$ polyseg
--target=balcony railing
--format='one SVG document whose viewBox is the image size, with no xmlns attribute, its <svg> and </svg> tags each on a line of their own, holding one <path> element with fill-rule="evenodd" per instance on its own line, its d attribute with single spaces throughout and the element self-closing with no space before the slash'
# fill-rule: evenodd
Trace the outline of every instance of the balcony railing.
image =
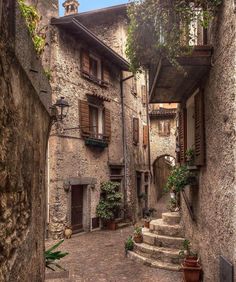
<svg viewBox="0 0 236 282">
<path fill-rule="evenodd" d="M 106 135 L 94 132 L 90 132 L 90 133 L 85 139 L 85 144 L 88 146 L 92 146 L 101 148 L 105 148 L 108 147 L 109 139 Z"/>
</svg>

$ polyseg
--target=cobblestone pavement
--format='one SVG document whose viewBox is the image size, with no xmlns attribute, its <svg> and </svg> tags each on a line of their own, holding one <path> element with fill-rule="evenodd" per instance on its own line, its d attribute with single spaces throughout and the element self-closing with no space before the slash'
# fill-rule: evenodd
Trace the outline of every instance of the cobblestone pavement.
<svg viewBox="0 0 236 282">
<path fill-rule="evenodd" d="M 127 227 L 127 228 L 114 231 L 97 231 L 85 234 L 75 235 L 72 239 L 66 240 L 59 249 L 65 251 L 69 252 L 69 255 L 63 259 L 60 263 L 64 268 L 70 271 L 70 279 L 62 279 L 46 280 L 50 282 L 68 281 L 75 282 L 120 282 L 124 281 L 133 282 L 181 282 L 182 273 L 171 272 L 152 268 L 126 258 L 124 254 L 124 240 L 132 233 L 133 227 Z M 52 246 L 55 242 L 51 241 L 46 243 L 47 247 Z"/>
</svg>

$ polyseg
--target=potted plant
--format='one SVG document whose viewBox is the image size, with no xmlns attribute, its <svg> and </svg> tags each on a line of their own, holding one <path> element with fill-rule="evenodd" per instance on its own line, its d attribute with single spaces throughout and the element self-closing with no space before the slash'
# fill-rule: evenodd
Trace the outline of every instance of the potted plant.
<svg viewBox="0 0 236 282">
<path fill-rule="evenodd" d="M 143 193 L 140 193 L 138 198 L 141 200 L 145 200 L 143 201 L 147 200 L 147 194 L 145 192 L 141 192 Z"/>
<path fill-rule="evenodd" d="M 190 175 L 190 173 L 186 166 L 182 166 L 178 167 L 176 166 L 172 169 L 171 173 L 168 178 L 167 181 L 165 188 L 166 193 L 168 191 L 175 194 L 183 190 L 188 183 L 188 179 Z M 171 198 L 176 198 L 173 196 L 171 196 Z"/>
<path fill-rule="evenodd" d="M 188 148 L 190 149 L 186 150 L 185 154 L 186 158 L 186 161 L 189 166 L 193 166 L 194 165 L 195 157 L 195 150 L 192 148 Z"/>
<path fill-rule="evenodd" d="M 167 180 L 166 187 L 165 185 L 164 192 L 169 192 L 170 194 L 170 207 L 171 211 L 178 211 L 179 209 L 179 201 L 178 196 L 180 191 L 181 192 L 185 187 L 188 184 L 190 173 L 186 166 L 181 166 L 179 167 L 175 166 L 172 170 Z"/>
<path fill-rule="evenodd" d="M 144 208 L 143 211 L 144 222 L 144 226 L 145 228 L 149 228 L 150 226 L 150 222 L 152 219 L 153 215 L 156 210 L 155 208 Z"/>
<path fill-rule="evenodd" d="M 189 282 L 196 282 L 200 281 L 199 278 L 200 280 L 201 267 L 199 263 L 199 259 L 197 253 L 191 250 L 191 244 L 189 240 L 185 239 L 183 243 L 183 246 L 179 253 L 180 257 L 184 259 L 183 262 L 181 269 L 183 271 L 184 275 L 184 281 Z"/>
<path fill-rule="evenodd" d="M 104 224 L 105 225 L 106 225 L 109 230 L 115 230 L 116 228 L 115 215 L 117 211 L 120 207 L 122 199 L 122 194 L 118 192 L 120 184 L 115 182 L 108 181 L 101 184 L 101 191 L 100 200 L 96 210 L 97 216 L 100 217 Z"/>
<path fill-rule="evenodd" d="M 134 239 L 135 243 L 141 243 L 143 242 L 142 227 L 136 227 L 134 230 L 133 241 Z"/>
<path fill-rule="evenodd" d="M 125 252 L 127 256 L 128 251 L 132 251 L 134 248 L 134 243 L 132 237 L 133 236 L 129 236 L 126 241 L 125 244 Z"/>
</svg>

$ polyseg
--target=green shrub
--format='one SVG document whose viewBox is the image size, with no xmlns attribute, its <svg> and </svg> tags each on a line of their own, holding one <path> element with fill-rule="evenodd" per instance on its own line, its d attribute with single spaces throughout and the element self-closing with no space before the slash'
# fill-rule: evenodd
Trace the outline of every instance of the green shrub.
<svg viewBox="0 0 236 282">
<path fill-rule="evenodd" d="M 134 247 L 134 243 L 132 237 L 133 236 L 129 236 L 126 241 L 125 244 L 125 248 L 126 254 L 128 251 L 132 251 Z"/>
<path fill-rule="evenodd" d="M 182 191 L 184 188 L 188 183 L 188 179 L 190 175 L 190 173 L 186 166 L 182 166 L 178 167 L 174 167 L 171 172 L 170 176 L 168 178 L 165 189 L 166 192 L 172 191 L 173 192 L 177 192 L 175 193 Z"/>
<path fill-rule="evenodd" d="M 101 218 L 102 220 L 107 221 L 114 219 L 116 211 L 120 208 L 121 203 L 122 199 L 122 194 L 118 192 L 120 184 L 113 182 L 110 181 L 102 183 L 101 187 L 101 191 L 100 200 L 96 210 L 97 216 Z"/>
</svg>

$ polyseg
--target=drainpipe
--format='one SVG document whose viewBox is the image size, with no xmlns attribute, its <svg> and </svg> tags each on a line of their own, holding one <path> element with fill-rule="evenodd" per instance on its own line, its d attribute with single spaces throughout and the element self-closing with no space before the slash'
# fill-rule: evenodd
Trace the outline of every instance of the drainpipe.
<svg viewBox="0 0 236 282">
<path fill-rule="evenodd" d="M 151 158 L 150 141 L 150 127 L 149 110 L 149 95 L 148 80 L 147 71 L 145 71 L 145 76 L 146 92 L 147 92 L 146 99 L 146 112 L 147 118 L 148 134 L 148 163 L 149 165 L 150 179 L 151 177 L 150 181 L 152 180 L 151 163 Z"/>
<path fill-rule="evenodd" d="M 124 91 L 123 86 L 124 82 L 134 77 L 134 75 L 132 75 L 126 78 L 123 78 L 123 74 L 121 70 L 120 88 L 121 101 L 122 117 L 122 133 L 123 149 L 124 167 L 124 189 L 125 187 L 124 196 L 124 208 L 126 208 L 127 198 L 126 192 L 127 192 L 127 154 L 126 139 L 125 120 L 125 115 L 124 96 Z M 124 214 L 124 217 L 126 217 L 126 214 Z"/>
</svg>

